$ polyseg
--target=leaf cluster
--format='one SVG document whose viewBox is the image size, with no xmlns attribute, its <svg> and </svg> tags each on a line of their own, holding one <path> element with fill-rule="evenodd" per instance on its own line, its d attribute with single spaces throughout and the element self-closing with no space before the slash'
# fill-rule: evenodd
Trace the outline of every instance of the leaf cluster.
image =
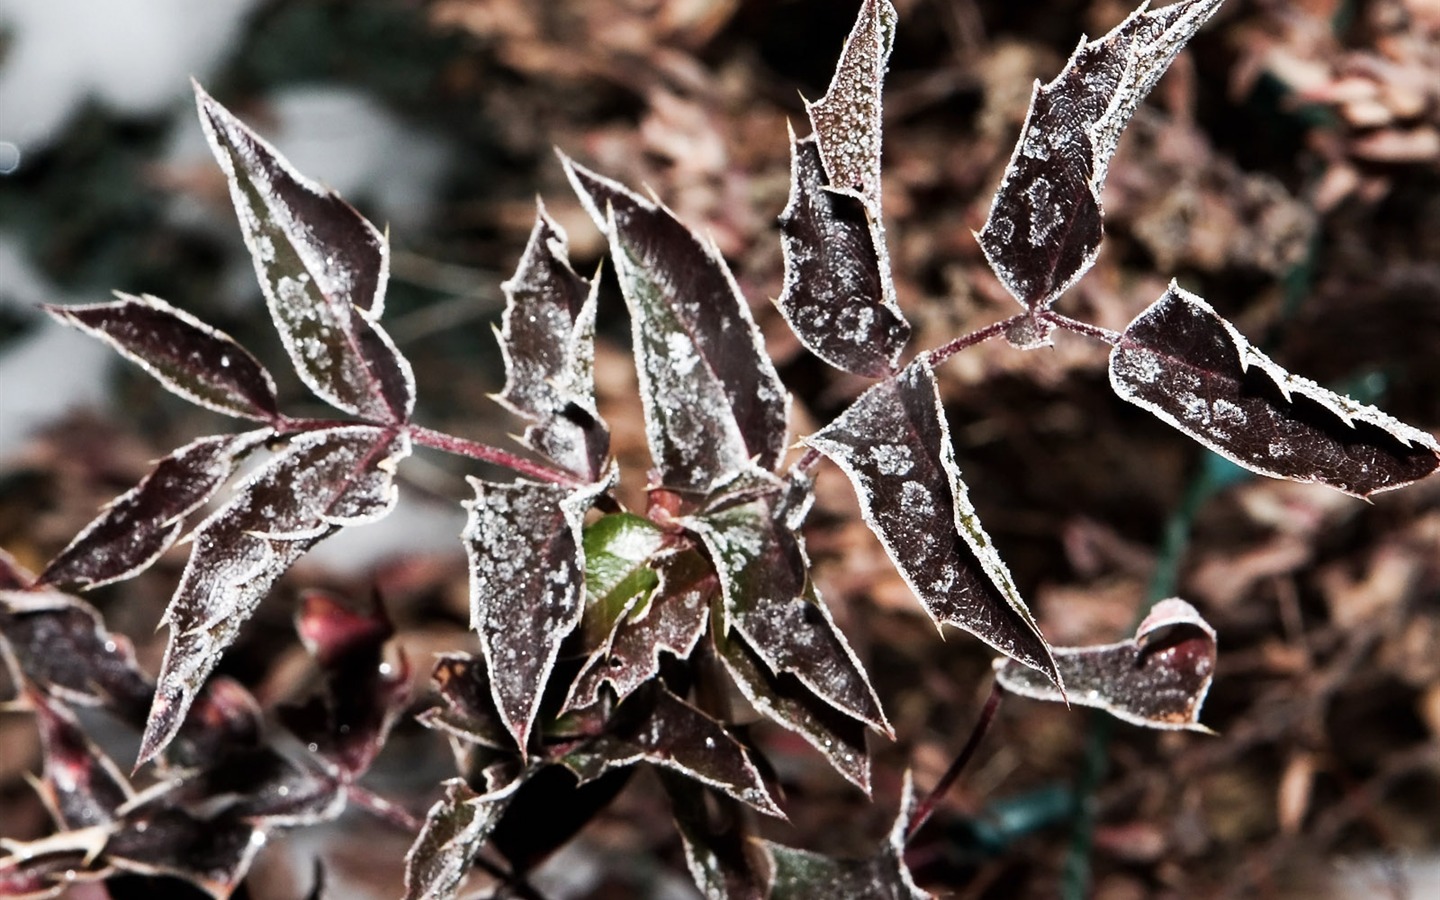
<svg viewBox="0 0 1440 900">
<path fill-rule="evenodd" d="M 759 840 L 751 816 L 785 817 L 762 758 L 735 726 L 734 696 L 808 742 L 852 785 L 870 791 L 867 731 L 894 736 L 866 670 L 819 595 L 802 539 L 815 468 L 828 458 L 850 479 L 867 523 L 935 625 L 961 628 L 998 651 L 997 681 L 1013 694 L 1099 707 L 1137 725 L 1196 729 L 1215 665 L 1215 633 L 1195 609 L 1177 598 L 1158 604 L 1131 640 L 1095 647 L 1051 648 L 968 498 L 934 371 L 955 353 L 991 336 L 1033 350 L 1062 328 L 1108 342 L 1114 392 L 1246 468 L 1366 496 L 1426 477 L 1440 462 L 1433 437 L 1282 370 L 1199 298 L 1174 285 L 1118 335 L 1060 315 L 1053 306 L 1094 262 L 1102 237 L 1101 187 L 1121 133 L 1143 98 L 1221 0 L 1184 0 L 1155 11 L 1142 7 L 1106 36 L 1080 44 L 1055 80 L 1035 87 L 1024 127 L 978 243 L 1021 309 L 1013 318 L 906 358 L 911 328 L 897 299 L 886 246 L 880 177 L 883 80 L 898 20 L 889 0 L 865 0 L 825 96 L 807 106 L 812 133 L 791 139 L 792 189 L 779 223 L 786 278 L 776 305 L 800 341 L 824 362 L 874 383 L 785 466 L 789 399 L 738 284 L 715 246 L 658 202 L 561 155 L 570 184 L 600 231 L 628 310 L 653 470 L 645 510 L 623 509 L 613 492 L 618 476 L 593 386 L 599 276 L 573 270 L 564 232 L 540 205 L 497 332 L 507 382 L 495 400 L 528 422 L 518 452 L 473 443 L 417 424 L 412 367 L 381 324 L 389 266 L 387 237 L 340 198 L 294 170 L 280 153 L 197 86 L 201 126 L 222 169 L 278 337 L 300 379 L 338 418 L 295 418 L 281 411 L 271 375 L 236 340 L 157 298 L 120 295 L 113 303 L 49 309 L 56 318 L 103 339 L 185 399 L 260 427 L 201 438 L 164 457 L 33 579 L 11 566 L 0 602 L 0 643 L 46 740 L 45 792 L 60 832 L 0 858 L 9 893 L 51 894 L 69 877 L 100 878 L 115 870 L 177 873 L 219 896 L 229 892 L 270 830 L 328 819 L 365 793 L 357 785 L 406 701 L 406 666 L 383 656 L 391 630 L 378 601 L 362 612 L 327 594 L 308 594 L 296 626 L 327 678 L 322 692 L 278 718 L 308 751 L 294 760 L 265 736 L 253 697 L 212 671 L 242 626 L 290 566 L 326 536 L 382 518 L 394 507 L 402 464 L 419 445 L 510 468 L 509 481 L 473 479 L 461 541 L 469 564 L 470 621 L 481 652 L 442 656 L 432 671 L 435 701 L 417 717 L 452 743 L 459 773 L 427 813 L 407 860 L 408 897 L 453 897 L 487 841 L 505 856 L 517 880 L 604 804 L 638 763 L 657 768 L 671 798 L 692 876 L 708 897 L 918 897 L 902 855 L 916 818 L 908 786 L 894 830 L 871 859 L 841 861 Z M 63 589 L 90 589 L 143 571 L 183 535 L 192 550 L 165 617 L 170 643 L 153 684 L 92 608 Z M 139 790 L 85 736 L 67 706 L 99 705 L 143 731 L 138 761 L 159 780 Z M 574 813 L 536 826 L 532 811 L 560 803 Z M 217 501 L 247 459 L 266 457 Z"/>
</svg>

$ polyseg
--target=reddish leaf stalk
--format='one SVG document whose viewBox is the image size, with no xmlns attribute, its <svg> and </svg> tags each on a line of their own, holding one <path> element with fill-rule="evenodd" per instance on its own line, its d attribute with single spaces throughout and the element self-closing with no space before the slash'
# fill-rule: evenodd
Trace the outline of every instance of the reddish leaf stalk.
<svg viewBox="0 0 1440 900">
<path fill-rule="evenodd" d="M 981 741 L 987 732 L 998 710 L 1003 693 L 998 683 L 995 683 L 968 740 L 948 769 L 932 790 L 916 808 L 906 829 L 906 841 L 911 840 L 930 818 L 939 802 L 952 787 L 978 748 Z"/>
<path fill-rule="evenodd" d="M 1058 327 L 1083 335 L 1091 337 L 1113 346 L 1117 345 L 1122 337 L 1120 333 L 1065 316 L 1050 310 L 1045 310 L 1039 314 L 1041 319 Z"/>
<path fill-rule="evenodd" d="M 360 785 L 352 783 L 345 786 L 346 797 L 349 802 L 393 826 L 412 835 L 419 832 L 423 824 L 421 820 L 402 807 Z"/>
<path fill-rule="evenodd" d="M 927 358 L 932 368 L 937 367 L 959 352 L 1005 332 L 1008 327 L 1030 313 L 1021 313 L 962 336 L 926 353 Z"/>
<path fill-rule="evenodd" d="M 518 473 L 549 483 L 573 487 L 582 487 L 588 485 L 585 480 L 573 474 L 535 462 L 501 449 L 418 426 L 410 425 L 409 433 L 416 444 L 509 468 Z"/>
</svg>

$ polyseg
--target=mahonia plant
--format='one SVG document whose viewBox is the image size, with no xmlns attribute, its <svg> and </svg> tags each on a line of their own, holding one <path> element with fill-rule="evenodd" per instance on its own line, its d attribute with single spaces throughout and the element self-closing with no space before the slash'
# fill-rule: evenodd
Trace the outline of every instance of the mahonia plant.
<svg viewBox="0 0 1440 900">
<path fill-rule="evenodd" d="M 1140 102 L 1221 0 L 1187 0 L 1135 12 L 1103 38 L 1081 42 L 1058 77 L 1035 86 L 1025 124 L 978 241 L 995 273 L 1022 307 L 1013 317 L 904 360 L 911 329 L 895 297 L 881 210 L 881 94 L 898 17 L 888 0 L 865 0 L 825 96 L 807 105 L 811 134 L 791 139 L 792 187 L 779 221 L 786 277 L 776 305 L 801 342 L 824 362 L 874 383 L 784 467 L 788 399 L 747 304 L 718 250 L 660 204 L 561 155 L 568 180 L 604 237 L 628 311 L 653 468 L 646 510 L 624 510 L 592 379 L 598 283 L 570 267 L 565 234 L 542 206 L 507 295 L 499 342 L 507 377 L 497 401 L 529 422 L 518 454 L 417 425 L 412 369 L 381 324 L 390 256 L 385 235 L 337 196 L 299 174 L 270 146 L 196 85 L 201 125 L 222 168 L 275 328 L 301 381 L 342 418 L 293 418 L 280 410 L 272 377 L 236 340 L 152 296 L 48 309 L 54 317 L 105 340 L 181 396 L 259 427 L 199 439 L 162 458 L 146 478 L 112 503 L 37 576 L 0 565 L 0 647 L 43 736 L 46 766 L 39 783 L 59 832 L 29 844 L 4 843 L 0 893 L 41 896 L 118 871 L 176 874 L 224 897 L 271 830 L 331 819 L 352 802 L 418 833 L 407 859 L 407 897 L 453 897 L 488 840 L 521 876 L 606 803 L 637 763 L 653 765 L 670 795 L 693 878 L 707 897 L 922 897 L 903 862 L 904 845 L 923 819 L 907 786 L 894 830 L 869 860 L 837 860 L 755 838 L 744 810 L 783 819 L 754 750 L 732 734 L 728 680 L 759 713 L 803 737 L 848 781 L 870 791 L 866 732 L 892 733 L 867 673 L 818 594 L 801 539 L 816 467 L 830 459 L 852 482 L 864 519 L 937 627 L 956 626 L 998 650 L 997 683 L 1015 694 L 1100 708 L 1143 727 L 1196 729 L 1215 665 L 1215 632 L 1183 599 L 1161 601 L 1129 640 L 1097 647 L 1051 648 L 966 496 L 934 370 L 961 349 L 1000 335 L 1022 350 L 1046 345 L 1057 327 L 1108 342 L 1114 392 L 1243 467 L 1364 497 L 1426 477 L 1440 462 L 1432 436 L 1282 370 L 1197 296 L 1173 285 L 1120 334 L 1062 316 L 1053 305 L 1095 261 L 1102 236 L 1101 188 L 1118 139 Z M 380 519 L 395 506 L 398 469 L 418 444 L 509 468 L 511 481 L 473 479 L 463 540 L 479 654 L 446 654 L 433 668 L 438 701 L 418 718 L 450 739 L 461 769 L 422 822 L 357 784 L 407 701 L 406 663 L 384 654 L 392 629 L 380 604 L 306 593 L 296 625 L 326 677 L 320 693 L 278 716 L 308 753 L 297 761 L 265 735 L 259 704 L 233 680 L 209 676 L 247 618 L 296 559 L 335 531 Z M 164 618 L 170 642 L 154 683 L 90 606 L 66 592 L 126 579 L 149 566 L 184 533 L 191 555 Z M 137 765 L 153 764 L 158 778 L 141 792 L 86 736 L 69 707 L 99 706 L 144 730 Z M 249 457 L 268 454 L 209 515 L 185 529 Z"/>
</svg>

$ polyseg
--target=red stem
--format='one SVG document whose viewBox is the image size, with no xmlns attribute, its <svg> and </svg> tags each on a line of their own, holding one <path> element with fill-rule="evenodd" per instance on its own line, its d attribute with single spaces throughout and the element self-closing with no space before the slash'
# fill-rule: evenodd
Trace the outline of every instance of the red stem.
<svg viewBox="0 0 1440 900">
<path fill-rule="evenodd" d="M 349 802 L 376 816 L 383 821 L 411 834 L 418 833 L 423 825 L 422 821 L 405 809 L 361 786 L 352 783 L 345 786 L 346 795 Z"/>
<path fill-rule="evenodd" d="M 924 354 L 932 368 L 937 367 L 960 351 L 1001 334 L 1013 323 L 1029 314 L 1021 313 L 955 339 Z"/>
<path fill-rule="evenodd" d="M 1002 696 L 1002 689 L 995 683 L 967 742 L 940 780 L 932 790 L 913 812 L 906 831 L 907 843 L 930 818 L 939 802 L 954 784 L 965 767 L 973 756 L 991 724 L 998 709 Z"/>
<path fill-rule="evenodd" d="M 1121 333 L 1117 332 L 1067 317 L 1051 310 L 1046 310 L 1038 314 L 1041 319 L 1061 328 L 1100 340 L 1112 346 L 1117 345 L 1121 339 Z"/>
<path fill-rule="evenodd" d="M 425 446 L 508 468 L 520 474 L 550 483 L 572 487 L 583 487 L 588 483 L 574 474 L 536 462 L 492 446 L 470 441 L 445 433 L 409 424 L 407 429 L 415 443 Z"/>
</svg>

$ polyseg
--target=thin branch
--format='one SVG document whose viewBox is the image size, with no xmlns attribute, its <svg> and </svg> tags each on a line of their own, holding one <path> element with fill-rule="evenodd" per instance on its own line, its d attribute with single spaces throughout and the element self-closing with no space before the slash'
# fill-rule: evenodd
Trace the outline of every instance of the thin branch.
<svg viewBox="0 0 1440 900">
<path fill-rule="evenodd" d="M 415 443 L 431 448 L 506 467 L 520 474 L 550 483 L 572 487 L 585 487 L 587 482 L 575 474 L 537 462 L 498 448 L 418 426 L 410 425 L 407 429 Z"/>
<path fill-rule="evenodd" d="M 349 802 L 407 833 L 417 834 L 424 823 L 407 810 L 400 806 L 360 785 L 351 783 L 345 786 L 346 797 Z"/>
<path fill-rule="evenodd" d="M 1051 310 L 1045 310 L 1038 314 L 1040 319 L 1056 326 L 1076 333 L 1094 338 L 1113 346 L 1117 345 L 1122 337 L 1121 333 L 1117 332 L 1064 316 Z"/>
<path fill-rule="evenodd" d="M 906 841 L 911 840 L 929 819 L 940 801 L 950 790 L 978 748 L 981 741 L 987 732 L 998 710 L 1003 694 L 1001 687 L 996 682 L 966 743 L 950 766 L 931 791 L 913 812 L 906 831 Z"/>
<path fill-rule="evenodd" d="M 962 350 L 1004 333 L 1012 324 L 1030 314 L 1021 313 L 957 338 L 924 354 L 932 368 L 937 367 Z"/>
</svg>

